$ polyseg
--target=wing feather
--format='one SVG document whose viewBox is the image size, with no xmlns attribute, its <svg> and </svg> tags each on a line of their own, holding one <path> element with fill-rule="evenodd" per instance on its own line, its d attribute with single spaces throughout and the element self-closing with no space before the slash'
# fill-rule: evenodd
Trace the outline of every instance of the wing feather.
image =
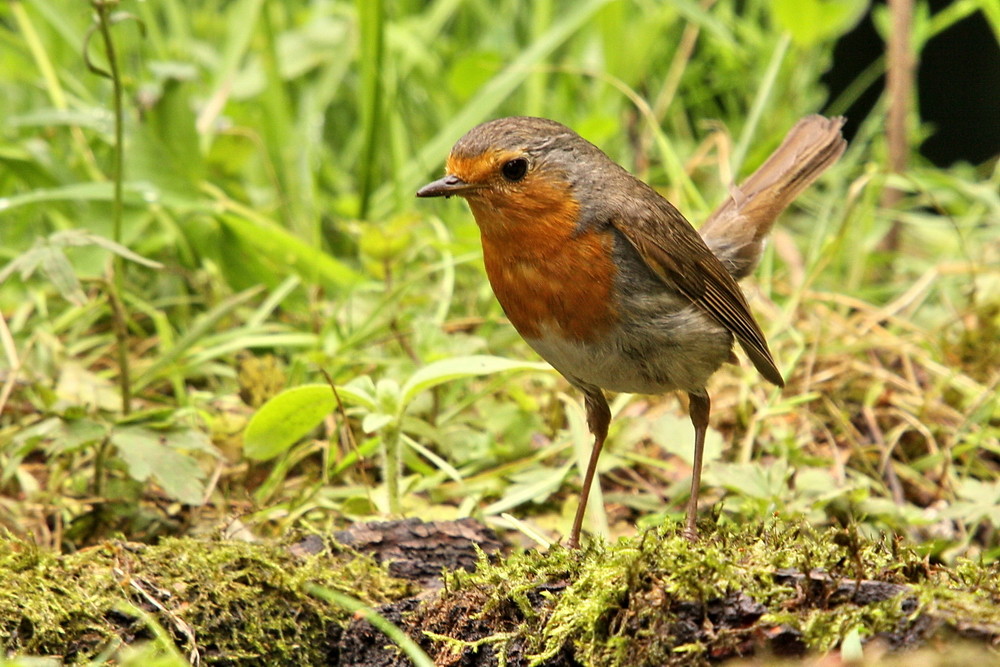
<svg viewBox="0 0 1000 667">
<path fill-rule="evenodd" d="M 776 366 L 763 334 L 753 316 L 740 287 L 686 219 L 667 201 L 654 192 L 650 191 L 659 201 L 641 214 L 629 216 L 629 223 L 625 224 L 620 220 L 613 220 L 612 225 L 625 236 L 653 272 L 666 284 L 674 288 L 687 297 L 697 306 L 732 332 L 759 372 L 769 381 L 779 386 L 784 386 L 784 381 Z M 651 204 L 649 196 L 641 198 L 642 203 Z"/>
</svg>

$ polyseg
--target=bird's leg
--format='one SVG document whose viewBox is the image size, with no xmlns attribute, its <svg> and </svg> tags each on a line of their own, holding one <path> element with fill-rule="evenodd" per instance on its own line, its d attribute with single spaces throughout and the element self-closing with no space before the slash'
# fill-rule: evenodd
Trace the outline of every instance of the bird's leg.
<svg viewBox="0 0 1000 667">
<path fill-rule="evenodd" d="M 710 415 L 710 397 L 706 394 L 689 393 L 689 413 L 695 432 L 695 445 L 690 496 L 687 506 L 684 533 L 687 538 L 693 541 L 697 540 L 698 536 L 696 523 L 704 449 L 704 443 Z"/>
<path fill-rule="evenodd" d="M 584 478 L 579 503 L 568 542 L 567 547 L 574 549 L 578 548 L 581 529 L 598 460 L 606 438 L 611 417 L 610 408 L 601 390 L 596 388 L 584 390 L 588 426 L 594 436 L 595 440 Z"/>
</svg>

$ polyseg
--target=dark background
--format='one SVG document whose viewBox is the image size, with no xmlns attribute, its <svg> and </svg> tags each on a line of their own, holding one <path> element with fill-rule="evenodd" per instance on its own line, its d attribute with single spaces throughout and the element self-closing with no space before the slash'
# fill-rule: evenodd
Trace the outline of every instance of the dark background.
<svg viewBox="0 0 1000 667">
<path fill-rule="evenodd" d="M 923 122 L 931 125 L 932 133 L 920 147 L 920 153 L 937 166 L 948 166 L 958 161 L 980 164 L 1000 154 L 1000 46 L 982 13 L 976 12 L 933 38 L 926 46 L 918 65 L 917 93 L 920 116 Z M 870 64 L 883 54 L 885 46 L 875 29 L 869 12 L 855 28 L 837 43 L 834 54 L 834 64 L 823 80 L 830 89 L 830 100 L 834 99 Z M 877 85 L 865 92 L 845 114 L 848 120 L 844 131 L 849 139 L 854 136 L 862 120 L 878 101 L 884 82 L 883 76 Z M 931 9 L 934 14 L 951 3 L 946 0 L 930 0 Z"/>
</svg>

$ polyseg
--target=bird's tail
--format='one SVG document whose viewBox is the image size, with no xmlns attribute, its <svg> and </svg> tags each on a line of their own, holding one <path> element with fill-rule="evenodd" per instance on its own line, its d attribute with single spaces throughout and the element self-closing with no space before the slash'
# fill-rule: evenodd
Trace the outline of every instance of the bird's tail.
<svg viewBox="0 0 1000 667">
<path fill-rule="evenodd" d="M 801 120 L 795 125 L 775 152 L 718 207 L 699 230 L 706 243 L 737 280 L 745 277 L 755 268 L 760 258 L 764 241 L 779 214 L 807 187 L 845 151 L 846 143 L 841 134 L 841 128 L 846 119 L 839 117 L 830 119 L 817 115 L 811 115 Z"/>
</svg>

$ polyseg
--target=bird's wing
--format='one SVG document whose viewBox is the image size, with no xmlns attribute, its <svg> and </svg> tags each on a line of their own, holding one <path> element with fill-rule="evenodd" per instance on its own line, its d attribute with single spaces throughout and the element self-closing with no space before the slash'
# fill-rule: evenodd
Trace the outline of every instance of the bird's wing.
<svg viewBox="0 0 1000 667">
<path fill-rule="evenodd" d="M 612 225 L 629 241 L 652 271 L 666 284 L 673 286 L 700 308 L 733 333 L 759 372 L 769 381 L 779 386 L 784 386 L 784 381 L 774 362 L 763 334 L 751 313 L 746 299 L 737 283 L 685 218 L 668 202 L 650 189 L 633 201 L 636 205 L 627 218 L 612 220 Z"/>
</svg>

